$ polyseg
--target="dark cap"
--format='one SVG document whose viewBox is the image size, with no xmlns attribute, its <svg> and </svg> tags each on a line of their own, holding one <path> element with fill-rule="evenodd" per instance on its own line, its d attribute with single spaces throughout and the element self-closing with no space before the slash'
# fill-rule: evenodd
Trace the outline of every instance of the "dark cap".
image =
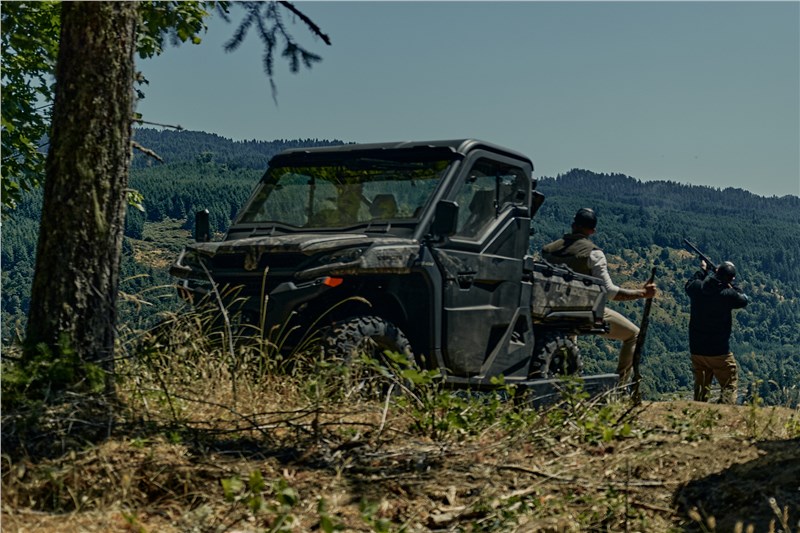
<svg viewBox="0 0 800 533">
<path fill-rule="evenodd" d="M 575 215 L 573 223 L 576 227 L 592 229 L 595 229 L 597 225 L 597 218 L 595 213 L 592 209 L 588 208 L 580 208 Z"/>
<path fill-rule="evenodd" d="M 730 283 L 736 276 L 736 269 L 733 263 L 729 261 L 725 261 L 717 267 L 716 272 L 716 278 L 721 282 L 726 283 Z"/>
</svg>

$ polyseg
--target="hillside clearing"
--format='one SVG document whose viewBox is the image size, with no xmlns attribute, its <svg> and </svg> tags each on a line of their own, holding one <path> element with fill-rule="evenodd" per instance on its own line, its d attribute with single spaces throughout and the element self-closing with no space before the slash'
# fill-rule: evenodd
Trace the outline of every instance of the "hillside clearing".
<svg viewBox="0 0 800 533">
<path fill-rule="evenodd" d="M 560 426 L 547 410 L 516 434 L 493 422 L 476 434 L 456 429 L 435 440 L 409 431 L 408 413 L 390 409 L 382 425 L 383 407 L 380 403 L 352 405 L 348 411 L 320 410 L 314 413 L 263 406 L 287 417 L 269 429 L 225 430 L 211 419 L 182 430 L 127 423 L 96 445 L 70 446 L 68 433 L 62 436 L 66 452 L 49 458 L 3 457 L 3 531 L 377 531 L 746 531 L 796 531 L 800 513 L 800 417 L 797 410 L 680 402 L 647 402 L 630 417 L 630 432 L 607 441 L 592 437 L 590 424 L 565 418 Z"/>
</svg>

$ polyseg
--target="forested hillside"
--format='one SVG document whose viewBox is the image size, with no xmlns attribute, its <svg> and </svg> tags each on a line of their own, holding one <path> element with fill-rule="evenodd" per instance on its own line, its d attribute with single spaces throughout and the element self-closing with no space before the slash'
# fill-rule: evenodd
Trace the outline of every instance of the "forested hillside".
<svg viewBox="0 0 800 533">
<path fill-rule="evenodd" d="M 663 181 L 643 182 L 628 176 L 601 174 L 575 169 L 561 176 L 540 178 L 538 188 L 547 198 L 534 222 L 536 233 L 530 241 L 533 253 L 566 230 L 575 211 L 582 206 L 594 207 L 600 219 L 595 242 L 606 250 L 614 279 L 622 285 L 642 284 L 652 266 L 657 266 L 660 295 L 652 309 L 650 332 L 643 361 L 646 393 L 652 398 L 687 393 L 692 383 L 687 346 L 688 300 L 682 286 L 698 266 L 698 261 L 682 244 L 687 237 L 715 261 L 732 260 L 738 267 L 740 284 L 752 299 L 748 308 L 737 313 L 732 345 L 742 368 L 743 391 L 757 382 L 759 393 L 773 404 L 796 403 L 800 373 L 800 245 L 797 240 L 800 197 L 764 198 L 739 189 L 722 190 Z M 136 151 L 129 185 L 144 196 L 143 211 L 129 208 L 124 249 L 120 310 L 124 330 L 151 325 L 159 312 L 177 307 L 167 271 L 170 263 L 190 236 L 195 210 L 209 209 L 213 231 L 223 232 L 266 168 L 269 157 L 289 147 L 343 144 L 336 140 L 232 141 L 209 133 L 139 129 L 134 136 L 137 143 L 161 156 L 163 163 Z M 4 222 L 2 254 L 2 343 L 11 342 L 27 311 L 41 200 L 40 193 L 34 193 Z M 588 371 L 614 370 L 618 344 L 595 338 L 583 340 Z M 640 321 L 642 302 L 616 303 L 611 304 L 636 322 Z"/>
<path fill-rule="evenodd" d="M 158 222 L 169 218 L 185 221 L 185 228 L 193 227 L 195 210 L 209 209 L 212 231 L 223 232 L 266 168 L 270 158 L 281 151 L 292 148 L 344 144 L 340 141 L 318 140 L 232 141 L 214 134 L 186 131 L 158 131 L 150 129 L 138 129 L 134 136 L 135 142 L 159 155 L 163 163 L 142 152 L 135 152 L 132 164 L 131 187 L 141 193 L 145 199 L 145 212 L 131 210 L 126 223 L 126 236 L 141 240 L 145 222 Z"/>
<path fill-rule="evenodd" d="M 654 396 L 688 390 L 692 383 L 687 341 L 689 300 L 683 291 L 684 282 L 698 269 L 699 261 L 682 243 L 686 237 L 714 261 L 732 260 L 739 271 L 737 282 L 752 299 L 747 309 L 735 313 L 732 347 L 739 361 L 744 383 L 760 380 L 759 392 L 778 404 L 797 397 L 797 385 L 800 381 L 800 268 L 800 246 L 796 238 L 800 201 L 799 197 L 764 198 L 739 189 L 720 190 L 665 181 L 644 182 L 622 175 L 597 174 L 584 170 L 572 170 L 566 174 L 540 180 L 538 189 L 546 195 L 546 200 L 535 220 L 537 231 L 531 242 L 532 251 L 566 231 L 574 211 L 583 206 L 595 207 L 599 220 L 595 242 L 606 251 L 615 281 L 632 285 L 644 282 L 652 265 L 657 267 L 657 281 L 661 294 L 653 307 L 643 366 L 647 387 Z M 613 370 L 617 345 L 593 339 L 600 353 L 599 366 L 606 370 Z M 642 302 L 613 302 L 612 306 L 638 322 L 642 311 Z"/>
</svg>

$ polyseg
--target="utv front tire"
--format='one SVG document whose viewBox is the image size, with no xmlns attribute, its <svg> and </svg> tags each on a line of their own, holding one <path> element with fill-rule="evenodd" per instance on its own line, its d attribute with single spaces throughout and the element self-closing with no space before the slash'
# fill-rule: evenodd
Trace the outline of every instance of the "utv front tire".
<svg viewBox="0 0 800 533">
<path fill-rule="evenodd" d="M 561 375 L 579 375 L 582 368 L 580 352 L 574 337 L 553 333 L 546 333 L 537 335 L 533 352 L 529 375 L 532 379 L 548 379 L 557 377 Z"/>
<path fill-rule="evenodd" d="M 382 396 L 389 390 L 397 393 L 413 386 L 405 380 L 400 380 L 396 371 L 402 369 L 398 366 L 414 365 L 414 360 L 411 345 L 404 333 L 391 322 L 375 316 L 360 316 L 346 319 L 335 323 L 321 332 L 321 342 L 326 359 L 338 360 L 352 369 L 358 383 L 357 387 L 367 396 L 377 395 Z M 407 365 L 399 365 L 389 362 L 383 352 L 387 351 L 401 354 L 407 361 Z M 372 362 L 365 366 L 359 365 L 363 354 Z"/>
<path fill-rule="evenodd" d="M 364 354 L 376 359 L 382 359 L 384 351 L 396 352 L 406 356 L 410 360 L 413 356 L 411 345 L 404 333 L 392 323 L 376 316 L 359 316 L 346 319 L 333 324 L 323 332 L 322 341 L 326 356 L 340 359 L 346 362 L 350 362 Z"/>
</svg>

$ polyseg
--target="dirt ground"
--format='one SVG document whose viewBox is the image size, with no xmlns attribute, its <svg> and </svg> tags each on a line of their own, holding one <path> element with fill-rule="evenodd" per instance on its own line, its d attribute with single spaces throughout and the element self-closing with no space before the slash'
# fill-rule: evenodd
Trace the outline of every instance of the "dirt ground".
<svg viewBox="0 0 800 533">
<path fill-rule="evenodd" d="M 800 411 L 791 409 L 676 402 L 647 402 L 632 414 L 630 432 L 622 431 L 610 440 L 579 438 L 567 420 L 561 431 L 525 425 L 528 435 L 488 429 L 475 436 L 434 441 L 407 432 L 400 420 L 381 420 L 379 410 L 373 426 L 354 425 L 347 440 L 318 439 L 276 443 L 257 439 L 225 438 L 194 442 L 165 435 L 142 438 L 123 435 L 80 450 L 35 462 L 3 456 L 2 532 L 199 531 L 506 531 L 531 532 L 614 531 L 800 531 Z M 54 502 L 68 512 L 53 513 Z"/>
</svg>

